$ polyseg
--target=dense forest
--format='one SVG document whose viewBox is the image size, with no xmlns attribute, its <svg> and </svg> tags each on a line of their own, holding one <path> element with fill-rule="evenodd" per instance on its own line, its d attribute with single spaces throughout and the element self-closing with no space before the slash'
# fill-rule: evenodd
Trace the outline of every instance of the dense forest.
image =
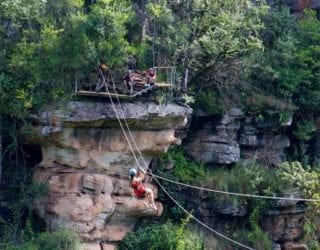
<svg viewBox="0 0 320 250">
<path fill-rule="evenodd" d="M 240 173 L 238 165 L 228 173 L 235 179 L 240 175 L 246 183 L 256 179 L 252 188 L 248 187 L 245 192 L 263 190 L 271 193 L 279 191 L 282 186 L 298 188 L 308 198 L 320 199 L 320 159 L 313 149 L 315 134 L 320 125 L 320 27 L 319 12 L 306 9 L 302 15 L 294 15 L 282 1 L 274 1 L 268 4 L 263 1 L 239 0 L 170 0 L 1 0 L 0 5 L 0 146 L 1 153 L 0 176 L 0 248 L 9 249 L 77 249 L 77 238 L 69 232 L 44 233 L 44 224 L 37 221 L 32 211 L 32 199 L 46 192 L 43 184 L 31 183 L 31 170 L 35 160 L 27 160 L 31 153 L 23 141 L 24 137 L 32 132 L 29 125 L 32 112 L 48 104 L 60 103 L 80 98 L 74 95 L 74 83 L 76 78 L 83 78 L 94 71 L 100 60 L 106 61 L 111 71 L 126 72 L 129 57 L 135 58 L 137 68 L 143 70 L 153 66 L 175 66 L 177 70 L 173 102 L 181 103 L 214 116 L 220 116 L 230 108 L 237 107 L 261 120 L 272 115 L 283 125 L 293 116 L 293 122 L 289 134 L 293 143 L 288 152 L 288 162 L 277 168 L 270 166 L 263 168 L 249 167 L 246 173 Z M 139 244 L 149 239 L 150 249 L 202 249 L 201 239 L 184 228 L 191 218 L 184 218 L 171 203 L 172 208 L 165 219 L 180 218 L 163 224 L 142 227 L 137 235 L 131 234 L 120 245 L 120 249 L 139 249 Z M 224 170 L 214 170 L 210 176 L 219 176 L 210 179 L 204 166 L 199 163 L 187 160 L 181 149 L 176 149 L 158 159 L 160 165 L 171 158 L 183 165 L 172 175 L 178 180 L 190 183 L 205 182 L 210 186 L 222 185 L 219 181 L 223 180 Z M 257 237 L 261 237 L 264 246 L 254 245 L 258 249 L 268 249 L 268 238 L 257 225 L 263 209 L 268 204 L 251 204 L 253 212 L 250 216 L 248 237 L 238 236 L 253 246 Z M 319 249 L 319 239 L 312 222 L 319 209 L 319 204 L 312 203 L 308 222 L 309 230 L 305 235 L 311 249 Z M 167 236 L 172 239 L 165 248 L 161 248 Z M 236 184 L 227 190 L 239 191 Z M 253 172 L 265 180 L 253 177 Z"/>
</svg>

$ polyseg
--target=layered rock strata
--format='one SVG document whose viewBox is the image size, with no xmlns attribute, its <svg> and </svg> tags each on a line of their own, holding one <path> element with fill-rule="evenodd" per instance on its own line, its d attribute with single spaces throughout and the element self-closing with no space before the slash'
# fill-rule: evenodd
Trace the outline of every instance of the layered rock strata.
<svg viewBox="0 0 320 250">
<path fill-rule="evenodd" d="M 195 120 L 196 126 L 194 129 L 194 134 L 190 135 L 185 147 L 187 152 L 196 159 L 206 163 L 217 164 L 229 164 L 238 162 L 241 159 L 247 159 L 249 160 L 256 159 L 268 165 L 277 165 L 285 160 L 285 149 L 290 146 L 290 140 L 283 131 L 284 127 L 291 125 L 291 119 L 285 124 L 280 124 L 276 117 L 267 117 L 262 120 L 255 116 L 245 116 L 241 110 L 234 108 L 227 112 L 221 117 L 214 117 L 204 114 L 199 114 Z"/>
<path fill-rule="evenodd" d="M 148 207 L 144 199 L 133 198 L 127 175 L 128 171 L 131 167 L 138 167 L 133 151 L 143 167 L 137 148 L 128 144 L 127 139 L 119 125 L 117 117 L 110 103 L 70 102 L 66 107 L 53 109 L 49 107 L 41 113 L 34 115 L 33 119 L 34 133 L 28 138 L 29 142 L 41 145 L 43 160 L 35 170 L 34 179 L 48 184 L 48 195 L 35 201 L 35 208 L 41 218 L 45 219 L 48 229 L 53 230 L 63 227 L 76 231 L 80 237 L 86 241 L 101 242 L 114 242 L 122 240 L 126 233 L 131 231 L 140 217 L 159 216 L 162 212 L 162 205 L 157 202 L 157 211 Z M 121 110 L 117 105 L 117 113 L 125 117 L 131 130 L 131 135 L 148 165 L 152 157 L 166 151 L 171 144 L 179 144 L 181 140 L 175 137 L 175 130 L 183 128 L 193 110 L 175 105 L 159 106 L 152 103 L 124 103 Z M 157 187 L 149 185 L 153 190 L 157 198 Z"/>
</svg>

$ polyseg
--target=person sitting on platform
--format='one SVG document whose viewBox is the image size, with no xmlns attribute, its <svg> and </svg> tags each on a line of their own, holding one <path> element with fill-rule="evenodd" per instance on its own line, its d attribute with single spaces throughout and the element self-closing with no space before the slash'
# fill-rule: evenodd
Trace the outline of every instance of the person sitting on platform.
<svg viewBox="0 0 320 250">
<path fill-rule="evenodd" d="M 155 70 L 153 68 L 149 68 L 146 75 L 147 84 L 144 86 L 148 87 L 153 86 L 155 84 L 156 76 Z"/>
</svg>

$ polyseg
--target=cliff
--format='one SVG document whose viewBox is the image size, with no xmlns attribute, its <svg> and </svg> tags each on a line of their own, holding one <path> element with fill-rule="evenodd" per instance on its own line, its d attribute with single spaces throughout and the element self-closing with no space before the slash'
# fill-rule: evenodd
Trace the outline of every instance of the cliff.
<svg viewBox="0 0 320 250">
<path fill-rule="evenodd" d="M 49 230 L 53 230 L 63 227 L 75 230 L 81 238 L 86 241 L 113 242 L 121 240 L 127 233 L 132 230 L 140 217 L 157 216 L 161 215 L 163 209 L 162 204 L 157 202 L 158 212 L 146 206 L 143 200 L 132 198 L 132 190 L 129 185 L 128 172 L 130 168 L 138 166 L 118 122 L 117 117 L 110 103 L 102 102 L 70 102 L 64 107 L 48 107 L 32 116 L 34 132 L 28 139 L 29 143 L 42 145 L 42 162 L 35 168 L 34 179 L 41 182 L 47 183 L 49 191 L 47 196 L 35 202 L 35 208 L 39 216 L 44 219 Z M 117 111 L 125 117 L 130 127 L 133 138 L 147 163 L 151 161 L 152 157 L 166 151 L 171 144 L 179 144 L 181 140 L 175 137 L 175 131 L 185 127 L 192 111 L 191 109 L 171 104 L 161 106 L 151 103 L 124 103 L 121 110 L 117 105 Z M 153 190 L 157 198 L 157 189 L 154 185 L 148 184 Z M 136 147 L 133 152 L 138 155 Z"/>
</svg>

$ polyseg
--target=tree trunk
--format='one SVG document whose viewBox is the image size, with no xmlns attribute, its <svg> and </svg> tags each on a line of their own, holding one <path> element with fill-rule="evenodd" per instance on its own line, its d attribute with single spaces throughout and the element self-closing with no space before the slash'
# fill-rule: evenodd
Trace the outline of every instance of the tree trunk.
<svg viewBox="0 0 320 250">
<path fill-rule="evenodd" d="M 146 37 L 148 25 L 148 20 L 149 19 L 145 18 L 142 25 L 142 35 L 141 39 L 143 45 L 144 44 L 146 43 Z"/>
<path fill-rule="evenodd" d="M 181 90 L 182 92 L 186 92 L 188 88 L 188 84 L 189 72 L 188 62 L 187 61 L 185 66 L 184 73 L 184 79 L 181 86 Z"/>
<path fill-rule="evenodd" d="M 186 42 L 184 52 L 184 78 L 181 84 L 181 89 L 179 89 L 183 92 L 185 92 L 188 90 L 189 72 L 189 46 L 190 34 Z M 188 0 L 186 3 L 187 22 L 187 24 L 191 25 L 191 16 L 190 12 L 191 12 L 190 6 L 192 6 L 192 4 L 190 0 Z"/>
</svg>

